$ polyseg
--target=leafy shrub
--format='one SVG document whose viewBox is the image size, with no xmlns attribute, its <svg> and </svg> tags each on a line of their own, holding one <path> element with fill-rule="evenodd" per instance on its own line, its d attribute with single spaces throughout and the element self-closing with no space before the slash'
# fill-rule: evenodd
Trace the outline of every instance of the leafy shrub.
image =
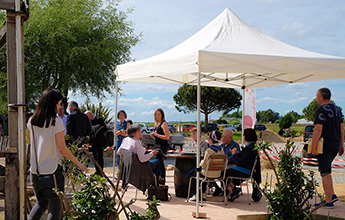
<svg viewBox="0 0 345 220">
<path fill-rule="evenodd" d="M 139 213 L 135 212 L 136 211 L 131 212 L 130 219 L 133 220 L 155 220 L 160 218 L 159 212 L 158 211 L 157 206 L 159 206 L 160 200 L 156 200 L 156 198 L 157 197 L 153 196 L 153 200 L 152 201 L 148 200 L 148 203 L 146 203 L 148 207 L 146 210 L 147 212 L 144 214 Z"/>
<path fill-rule="evenodd" d="M 288 113 L 280 120 L 279 125 L 280 128 L 290 128 L 292 126 L 293 120 L 293 119 L 290 113 Z"/>
<path fill-rule="evenodd" d="M 87 175 L 83 174 L 79 174 L 80 178 L 79 180 L 83 185 L 82 189 L 74 193 L 74 198 L 71 203 L 76 207 L 76 211 L 81 213 L 84 215 L 78 215 L 77 219 L 84 220 L 93 220 L 114 219 L 115 213 L 114 206 L 116 205 L 115 201 L 111 196 L 109 192 L 109 188 L 106 183 L 106 179 L 100 176 L 92 174 L 88 177 Z"/>
<path fill-rule="evenodd" d="M 301 220 L 307 218 L 307 220 L 314 210 L 312 210 L 312 206 L 309 202 L 316 194 L 316 186 L 318 186 L 315 180 L 315 175 L 314 171 L 309 171 L 309 173 L 305 174 L 302 169 L 301 158 L 293 156 L 296 147 L 293 142 L 291 143 L 287 140 L 286 149 L 279 152 L 279 158 L 278 167 L 276 167 L 268 155 L 266 151 L 271 151 L 272 142 L 262 142 L 258 147 L 259 150 L 264 151 L 270 162 L 277 180 L 273 190 L 269 190 L 268 182 L 263 189 L 261 189 L 268 202 L 268 207 L 272 212 L 271 220 L 287 219 Z"/>
<path fill-rule="evenodd" d="M 281 121 L 277 119 L 274 123 L 275 124 L 279 124 L 280 122 Z"/>
<path fill-rule="evenodd" d="M 88 110 L 92 112 L 94 114 L 102 119 L 105 123 L 107 126 L 113 120 L 113 116 L 111 114 L 111 108 L 107 106 L 103 106 L 103 105 L 100 101 L 98 105 L 90 103 L 90 100 L 88 99 L 87 98 L 84 104 L 80 106 L 80 111 L 83 112 L 87 111 Z"/>
</svg>

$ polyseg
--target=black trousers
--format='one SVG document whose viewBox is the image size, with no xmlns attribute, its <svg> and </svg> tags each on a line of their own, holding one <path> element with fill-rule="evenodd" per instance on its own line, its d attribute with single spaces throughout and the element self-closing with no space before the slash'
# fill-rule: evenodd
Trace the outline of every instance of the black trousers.
<svg viewBox="0 0 345 220">
<path fill-rule="evenodd" d="M 161 173 L 161 178 L 164 178 L 165 180 L 166 176 L 166 171 L 164 162 L 164 158 L 159 154 L 157 154 L 157 159 L 159 160 Z M 166 154 L 168 149 L 168 145 L 161 145 L 160 148 L 164 154 Z"/>
<path fill-rule="evenodd" d="M 104 148 L 96 146 L 92 146 L 92 150 L 94 159 L 95 159 L 102 169 L 104 168 L 103 150 L 103 149 Z M 97 166 L 95 166 L 96 168 L 96 172 L 99 173 L 100 173 L 100 171 Z"/>
<path fill-rule="evenodd" d="M 226 175 L 225 173 L 226 178 L 230 176 L 233 177 L 240 177 L 245 178 L 249 177 L 249 175 L 242 172 L 236 170 L 232 168 L 230 168 L 226 170 Z M 231 181 L 234 185 L 238 186 L 244 181 L 242 181 L 238 179 L 231 179 Z M 222 174 L 223 176 L 223 171 Z"/>
</svg>

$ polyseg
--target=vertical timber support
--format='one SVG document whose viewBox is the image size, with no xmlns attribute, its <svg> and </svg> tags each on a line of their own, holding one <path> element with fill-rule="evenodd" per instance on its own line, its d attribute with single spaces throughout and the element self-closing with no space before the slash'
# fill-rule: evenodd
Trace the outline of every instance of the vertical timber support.
<svg viewBox="0 0 345 220">
<path fill-rule="evenodd" d="M 7 60 L 8 82 L 8 101 L 9 107 L 8 111 L 9 117 L 9 146 L 6 150 L 5 196 L 5 219 L 12 220 L 25 219 L 25 203 L 26 181 L 24 178 L 26 170 L 25 141 L 25 121 L 24 117 L 25 105 L 24 103 L 25 97 L 24 62 L 23 19 L 26 14 L 21 14 L 18 9 L 17 13 L 8 11 L 6 23 L 7 27 L 6 41 L 7 47 Z"/>
</svg>

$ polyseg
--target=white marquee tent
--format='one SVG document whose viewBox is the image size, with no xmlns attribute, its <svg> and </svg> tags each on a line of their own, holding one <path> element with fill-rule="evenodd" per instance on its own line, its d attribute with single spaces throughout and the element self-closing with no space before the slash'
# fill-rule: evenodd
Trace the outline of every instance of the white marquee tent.
<svg viewBox="0 0 345 220">
<path fill-rule="evenodd" d="M 186 84 L 198 86 L 198 123 L 196 127 L 200 128 L 200 86 L 207 86 L 237 88 L 253 88 L 271 86 L 283 84 L 345 78 L 345 58 L 321 54 L 304 50 L 284 43 L 262 33 L 249 25 L 227 8 L 210 23 L 190 38 L 173 48 L 161 54 L 139 61 L 117 66 L 115 73 L 117 77 L 117 82 L 121 81 Z M 197 217 L 199 210 L 199 205 L 197 201 Z M 118 98 L 116 95 L 116 112 Z"/>
</svg>

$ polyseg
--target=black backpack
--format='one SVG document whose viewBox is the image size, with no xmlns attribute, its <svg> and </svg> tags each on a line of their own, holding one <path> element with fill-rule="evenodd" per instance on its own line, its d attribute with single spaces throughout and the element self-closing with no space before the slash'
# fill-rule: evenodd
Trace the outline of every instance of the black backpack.
<svg viewBox="0 0 345 220">
<path fill-rule="evenodd" d="M 252 198 L 255 202 L 259 202 L 260 201 L 262 197 L 262 193 L 261 192 L 255 183 L 253 183 L 253 189 Z"/>
</svg>

